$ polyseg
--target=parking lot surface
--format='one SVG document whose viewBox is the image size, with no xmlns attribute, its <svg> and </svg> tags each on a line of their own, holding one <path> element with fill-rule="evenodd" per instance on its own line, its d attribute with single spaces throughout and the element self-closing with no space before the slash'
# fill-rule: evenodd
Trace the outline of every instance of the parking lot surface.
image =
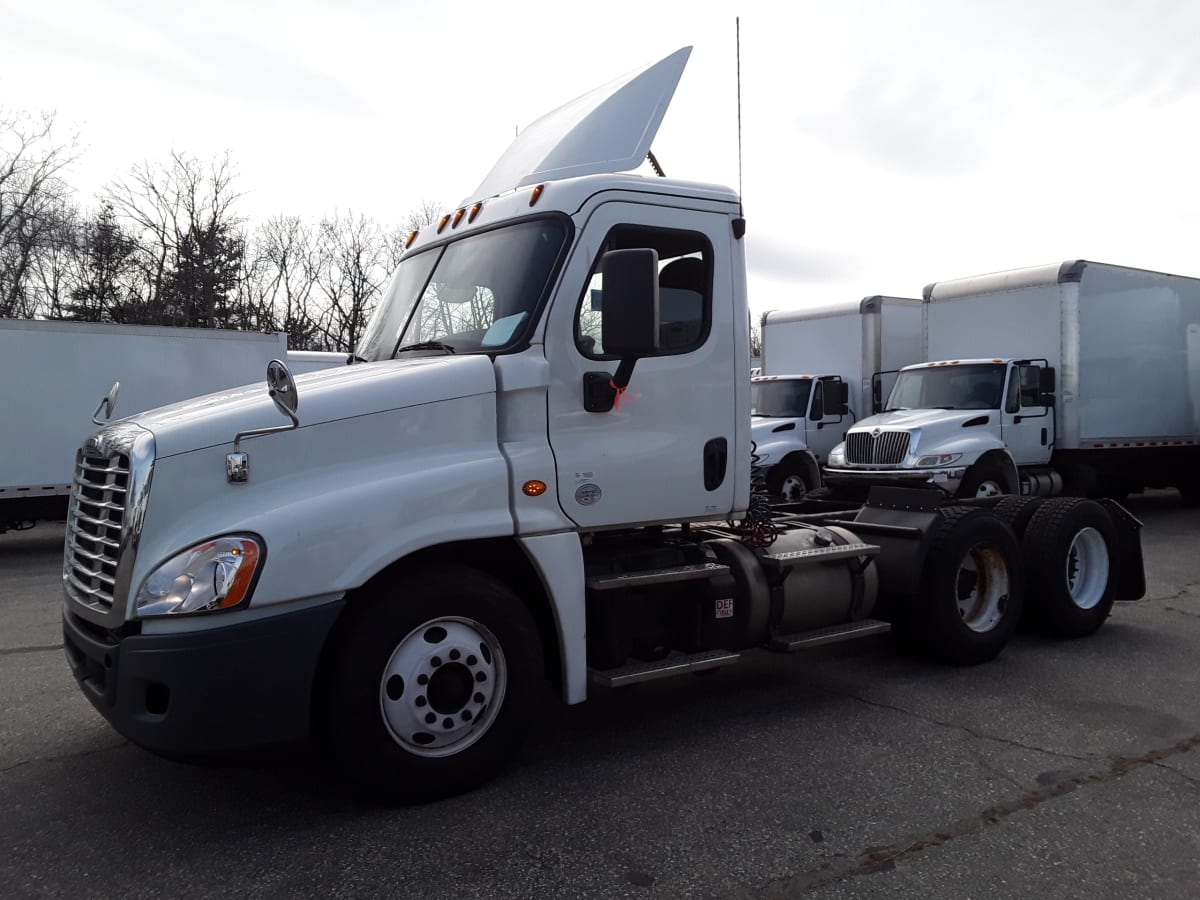
<svg viewBox="0 0 1200 900">
<path fill-rule="evenodd" d="M 255 766 L 208 768 L 165 761 L 127 743 L 94 712 L 72 680 L 60 642 L 60 525 L 0 536 L 0 798 L 0 891 L 5 897 L 368 896 L 439 898 L 754 898 L 812 897 L 1033 898 L 1195 898 L 1200 874 L 1200 510 L 1183 509 L 1172 492 L 1132 498 L 1129 506 L 1142 520 L 1149 590 L 1143 602 L 1118 605 L 1106 626 L 1093 638 L 1059 643 L 1023 633 L 992 663 L 972 669 L 947 668 L 902 655 L 883 637 L 794 655 L 752 654 L 715 677 L 674 679 L 595 697 L 570 709 L 550 699 L 517 765 L 502 778 L 469 795 L 425 806 L 385 808 L 356 799 L 311 758 Z"/>
</svg>

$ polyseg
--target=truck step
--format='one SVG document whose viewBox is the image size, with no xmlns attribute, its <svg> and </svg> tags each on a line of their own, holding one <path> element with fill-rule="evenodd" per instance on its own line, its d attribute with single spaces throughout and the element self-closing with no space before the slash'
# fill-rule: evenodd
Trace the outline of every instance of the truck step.
<svg viewBox="0 0 1200 900">
<path fill-rule="evenodd" d="M 831 545 L 769 555 L 761 559 L 764 566 L 792 568 L 799 565 L 834 562 L 838 560 L 865 556 L 872 557 L 880 553 L 880 546 L 864 543 L 851 543 L 853 544 Z"/>
<path fill-rule="evenodd" d="M 593 576 L 586 579 L 586 587 L 591 590 L 602 591 L 703 579 L 729 572 L 728 566 L 716 563 L 700 563 L 675 566 L 656 569 L 636 571 L 612 575 Z"/>
<path fill-rule="evenodd" d="M 638 683 L 708 670 L 738 662 L 741 654 L 723 650 L 717 650 L 685 655 L 674 655 L 658 661 L 648 662 L 639 662 L 612 669 L 603 670 L 589 669 L 589 677 L 592 683 L 609 687 L 619 687 Z"/>
<path fill-rule="evenodd" d="M 885 633 L 891 630 L 890 623 L 878 620 L 865 619 L 850 623 L 774 637 L 767 644 L 768 649 L 779 652 L 790 652 L 802 649 L 810 649 L 818 646 Z"/>
</svg>

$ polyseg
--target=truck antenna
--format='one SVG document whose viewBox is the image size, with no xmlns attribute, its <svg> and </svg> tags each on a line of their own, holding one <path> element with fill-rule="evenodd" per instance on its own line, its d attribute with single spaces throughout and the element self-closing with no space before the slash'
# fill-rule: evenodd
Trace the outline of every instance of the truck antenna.
<svg viewBox="0 0 1200 900">
<path fill-rule="evenodd" d="M 742 205 L 742 136 L 741 103 L 740 60 L 740 17 L 735 17 L 736 65 L 737 105 L 737 134 L 738 156 L 738 184 L 739 218 L 745 215 Z"/>
</svg>

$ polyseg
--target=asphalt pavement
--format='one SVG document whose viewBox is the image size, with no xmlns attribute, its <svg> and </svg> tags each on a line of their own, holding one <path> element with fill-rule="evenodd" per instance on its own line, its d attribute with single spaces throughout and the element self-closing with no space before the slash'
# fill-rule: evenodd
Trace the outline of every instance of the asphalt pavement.
<svg viewBox="0 0 1200 900">
<path fill-rule="evenodd" d="M 1164 491 L 1129 501 L 1142 520 L 1149 586 L 1147 600 L 1119 606 L 1094 637 L 1061 643 L 1023 633 L 995 662 L 972 669 L 947 668 L 904 656 L 882 637 L 791 656 L 753 653 L 715 677 L 674 679 L 596 695 L 578 707 L 549 702 L 516 767 L 470 795 L 423 806 L 394 808 L 365 805 L 310 758 L 246 767 L 200 767 L 166 761 L 127 743 L 94 712 L 74 683 L 63 655 L 60 622 L 61 529 L 51 525 L 0 536 L 0 799 L 0 893 L 5 897 L 182 897 L 186 896 L 468 898 L 948 898 L 1194 898 L 1200 888 L 1200 515 Z"/>
</svg>

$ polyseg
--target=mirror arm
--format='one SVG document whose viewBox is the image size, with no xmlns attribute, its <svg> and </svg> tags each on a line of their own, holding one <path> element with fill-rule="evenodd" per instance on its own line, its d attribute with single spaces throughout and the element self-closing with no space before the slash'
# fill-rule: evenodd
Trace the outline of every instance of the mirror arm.
<svg viewBox="0 0 1200 900">
<path fill-rule="evenodd" d="M 235 435 L 233 451 L 240 452 L 240 441 L 246 437 L 267 434 L 291 430 L 299 427 L 298 418 L 294 412 L 281 404 L 276 403 L 277 408 L 291 419 L 290 424 L 253 429 L 239 432 Z M 272 398 L 275 392 L 271 391 Z"/>
</svg>

